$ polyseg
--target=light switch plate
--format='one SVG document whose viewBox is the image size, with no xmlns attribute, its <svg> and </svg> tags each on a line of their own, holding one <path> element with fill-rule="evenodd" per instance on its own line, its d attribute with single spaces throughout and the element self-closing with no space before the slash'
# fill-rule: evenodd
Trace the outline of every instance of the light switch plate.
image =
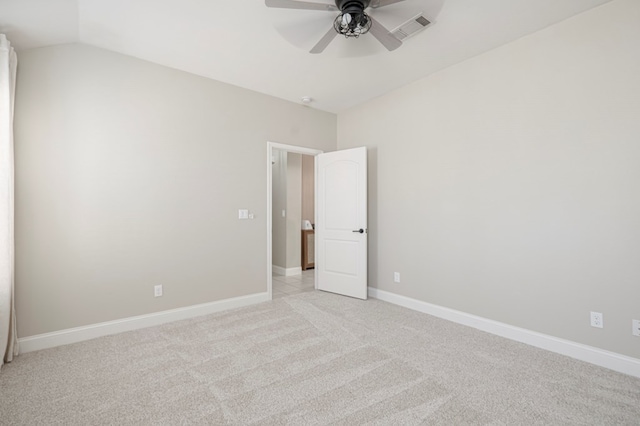
<svg viewBox="0 0 640 426">
<path fill-rule="evenodd" d="M 246 209 L 239 209 L 238 212 L 238 218 L 241 219 L 248 219 L 249 217 L 249 211 Z"/>
</svg>

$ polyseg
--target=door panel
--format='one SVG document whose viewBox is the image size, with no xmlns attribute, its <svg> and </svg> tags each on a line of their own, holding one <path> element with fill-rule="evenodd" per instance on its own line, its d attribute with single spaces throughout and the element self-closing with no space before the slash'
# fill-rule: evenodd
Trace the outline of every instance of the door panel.
<svg viewBox="0 0 640 426">
<path fill-rule="evenodd" d="M 345 182 L 357 182 L 358 173 L 358 164 L 350 161 L 332 162 L 325 168 L 324 179 L 325 188 L 330 188 L 331 190 L 325 192 L 326 199 L 324 208 L 325 218 L 325 229 L 328 231 L 349 231 L 359 228 L 358 201 L 358 189 L 356 185 L 344 185 Z"/>
<path fill-rule="evenodd" d="M 332 273 L 342 274 L 346 275 L 357 276 L 358 272 L 357 266 L 359 245 L 358 242 L 354 242 L 337 240 L 325 240 L 324 247 L 325 270 Z"/>
<path fill-rule="evenodd" d="M 367 185 L 366 148 L 363 147 L 318 155 L 315 160 L 318 175 L 317 186 L 316 250 L 317 256 L 317 288 L 321 290 L 363 299 L 367 298 Z"/>
</svg>

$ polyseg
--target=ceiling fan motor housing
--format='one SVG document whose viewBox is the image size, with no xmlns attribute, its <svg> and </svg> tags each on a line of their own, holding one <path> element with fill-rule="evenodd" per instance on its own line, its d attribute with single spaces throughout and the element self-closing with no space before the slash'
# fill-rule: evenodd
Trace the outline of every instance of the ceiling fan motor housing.
<svg viewBox="0 0 640 426">
<path fill-rule="evenodd" d="M 336 5 L 340 10 L 344 12 L 346 7 L 356 7 L 360 9 L 362 11 L 368 7 L 369 7 L 371 0 L 335 0 Z"/>
</svg>

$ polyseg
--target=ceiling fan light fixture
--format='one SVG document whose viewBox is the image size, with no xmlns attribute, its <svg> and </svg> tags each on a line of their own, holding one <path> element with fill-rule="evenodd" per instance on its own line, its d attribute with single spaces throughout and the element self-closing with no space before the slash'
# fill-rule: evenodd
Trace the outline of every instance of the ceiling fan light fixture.
<svg viewBox="0 0 640 426">
<path fill-rule="evenodd" d="M 338 15 L 334 21 L 334 28 L 338 34 L 343 35 L 348 38 L 352 37 L 356 38 L 366 33 L 371 29 L 372 21 L 370 18 L 364 11 L 367 5 L 359 1 L 355 1 L 342 7 L 342 12 Z"/>
</svg>

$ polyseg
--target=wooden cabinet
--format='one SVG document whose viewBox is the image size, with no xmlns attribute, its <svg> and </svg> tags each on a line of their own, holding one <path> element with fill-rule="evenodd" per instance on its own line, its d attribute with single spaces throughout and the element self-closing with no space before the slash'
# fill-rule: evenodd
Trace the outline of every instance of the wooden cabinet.
<svg viewBox="0 0 640 426">
<path fill-rule="evenodd" d="M 314 230 L 302 230 L 302 241 L 301 245 L 302 253 L 302 264 L 301 266 L 302 270 L 306 270 L 310 268 L 314 268 L 315 258 L 315 247 Z"/>
</svg>

